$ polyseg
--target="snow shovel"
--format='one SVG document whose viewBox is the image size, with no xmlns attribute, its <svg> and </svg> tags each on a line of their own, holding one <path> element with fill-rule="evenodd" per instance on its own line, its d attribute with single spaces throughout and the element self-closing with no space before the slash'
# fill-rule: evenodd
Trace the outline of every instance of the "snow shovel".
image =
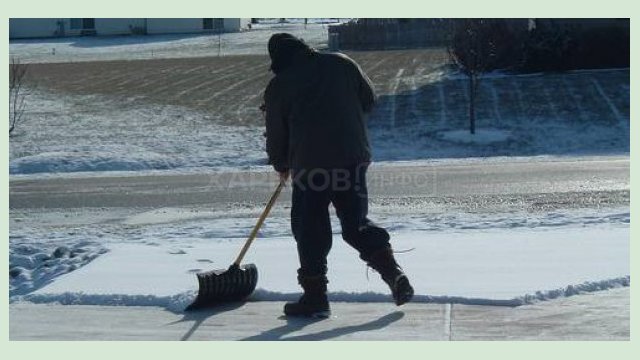
<svg viewBox="0 0 640 360">
<path fill-rule="evenodd" d="M 246 298 L 254 291 L 257 284 L 258 276 L 257 267 L 253 264 L 240 265 L 244 257 L 250 246 L 284 186 L 285 182 L 281 181 L 271 197 L 239 254 L 234 262 L 228 269 L 214 270 L 196 274 L 198 279 L 199 285 L 198 294 L 194 302 L 185 309 L 187 311 L 211 306 L 225 302 L 241 301 Z"/>
</svg>

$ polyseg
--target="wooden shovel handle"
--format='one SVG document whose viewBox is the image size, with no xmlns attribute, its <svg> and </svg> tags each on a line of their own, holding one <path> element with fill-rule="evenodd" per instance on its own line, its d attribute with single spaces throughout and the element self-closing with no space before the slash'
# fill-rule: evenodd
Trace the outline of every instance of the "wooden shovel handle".
<svg viewBox="0 0 640 360">
<path fill-rule="evenodd" d="M 275 203 L 283 187 L 284 187 L 285 181 L 280 181 L 279 185 L 278 185 L 262 213 L 239 254 L 234 263 L 234 265 L 239 266 L 254 239 L 255 239 L 259 230 L 269 213 L 272 207 Z"/>
</svg>

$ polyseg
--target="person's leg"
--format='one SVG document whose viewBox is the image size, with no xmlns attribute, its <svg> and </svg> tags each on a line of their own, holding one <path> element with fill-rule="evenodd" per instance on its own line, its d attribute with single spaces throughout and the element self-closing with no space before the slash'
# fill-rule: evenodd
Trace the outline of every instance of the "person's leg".
<svg viewBox="0 0 640 360">
<path fill-rule="evenodd" d="M 343 239 L 360 253 L 360 257 L 379 273 L 390 288 L 396 304 L 401 305 L 409 301 L 413 295 L 413 289 L 408 279 L 396 261 L 389 241 L 390 237 L 387 231 L 383 228 L 378 226 L 367 218 L 368 208 L 368 194 L 366 180 L 367 165 L 362 165 L 349 169 L 345 169 L 341 177 L 337 172 L 335 177 L 331 195 L 331 199 L 341 223 Z M 343 183 L 338 179 L 344 179 Z"/>
<path fill-rule="evenodd" d="M 330 200 L 327 186 L 323 186 L 323 174 L 318 172 L 309 176 L 304 175 L 299 177 L 294 175 L 292 182 L 293 189 L 291 215 L 292 230 L 296 241 L 300 265 L 297 278 L 304 291 L 303 295 L 296 303 L 287 303 L 284 309 L 285 315 L 296 316 L 328 316 L 329 310 L 329 305 L 327 297 L 327 257 L 332 245 L 332 234 L 328 208 Z"/>
<path fill-rule="evenodd" d="M 342 226 L 342 237 L 347 243 L 358 251 L 362 259 L 366 259 L 379 250 L 389 247 L 389 241 L 390 237 L 387 231 L 367 218 L 368 212 L 368 193 L 366 179 L 367 164 L 345 169 L 334 169 L 333 174 L 334 181 L 331 194 L 331 201 Z"/>
<path fill-rule="evenodd" d="M 301 177 L 292 181 L 293 190 L 292 195 L 291 222 L 293 234 L 296 240 L 300 264 L 299 273 L 310 276 L 325 275 L 327 271 L 327 257 L 332 245 L 332 232 L 328 208 L 330 201 L 328 186 L 324 186 L 323 173 L 315 172 L 308 176 Z"/>
</svg>

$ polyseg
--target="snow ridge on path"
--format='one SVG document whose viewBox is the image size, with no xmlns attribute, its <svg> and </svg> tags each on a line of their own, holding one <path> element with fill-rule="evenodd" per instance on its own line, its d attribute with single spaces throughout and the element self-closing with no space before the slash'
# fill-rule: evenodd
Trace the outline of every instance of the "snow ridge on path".
<svg viewBox="0 0 640 360">
<path fill-rule="evenodd" d="M 395 250 L 414 249 L 396 256 L 409 275 L 416 290 L 416 302 L 427 302 L 517 306 L 559 297 L 629 285 L 629 228 L 627 224 L 516 230 L 455 231 L 434 233 L 414 231 L 394 234 Z M 26 296 L 11 297 L 11 302 L 26 301 L 41 303 L 143 306 L 159 306 L 179 312 L 194 299 L 197 289 L 196 272 L 213 269 L 226 269 L 236 254 L 238 243 L 223 239 L 190 239 L 178 244 L 152 245 L 112 243 L 109 252 L 80 269 L 59 278 L 49 285 Z M 260 276 L 258 288 L 251 300 L 261 301 L 295 300 L 300 292 L 294 276 L 297 265 L 295 246 L 290 238 L 258 239 L 244 262 L 258 265 Z M 387 288 L 376 273 L 368 271 L 354 252 L 337 235 L 329 259 L 329 285 L 332 301 L 367 302 L 390 301 Z"/>
<path fill-rule="evenodd" d="M 103 295 L 95 295 L 80 293 L 44 294 L 35 294 L 17 297 L 13 299 L 14 303 L 24 302 L 37 304 L 84 305 L 109 306 L 148 306 L 161 307 L 175 313 L 182 313 L 195 299 L 198 291 L 188 291 L 170 296 L 113 294 Z M 500 299 L 472 298 L 453 296 L 443 296 L 415 295 L 411 301 L 415 303 L 452 304 L 514 307 L 533 304 L 543 301 L 600 291 L 630 286 L 630 275 L 617 278 L 574 285 L 552 290 L 540 291 L 511 299 Z M 341 291 L 341 292 L 328 292 L 330 302 L 371 303 L 393 302 L 390 294 L 374 292 L 358 293 Z M 247 301 L 296 301 L 301 296 L 300 292 L 287 293 L 270 291 L 258 287 Z"/>
<path fill-rule="evenodd" d="M 500 299 L 480 298 L 440 295 L 442 296 L 420 295 L 415 295 L 410 301 L 420 303 L 449 304 L 477 305 L 496 306 L 506 306 L 513 307 L 533 304 L 542 301 L 600 291 L 617 288 L 630 286 L 630 276 L 622 276 L 622 277 L 567 286 L 552 290 L 539 291 L 510 299 Z M 391 295 L 385 293 L 369 292 L 363 293 L 343 292 L 329 292 L 329 297 L 331 301 L 342 302 L 393 302 Z M 262 289 L 257 289 L 249 300 L 256 301 L 293 301 L 298 299 L 301 293 L 282 293 L 272 292 Z"/>
<path fill-rule="evenodd" d="M 99 294 L 71 293 L 71 292 L 59 294 L 32 294 L 14 298 L 12 302 L 18 303 L 23 302 L 38 304 L 49 304 L 51 303 L 63 305 L 89 305 L 112 306 L 151 306 L 164 308 L 172 312 L 177 313 L 183 312 L 188 305 L 192 303 L 196 296 L 196 291 L 189 291 L 169 296 L 145 295 L 112 294 L 104 295 Z"/>
</svg>

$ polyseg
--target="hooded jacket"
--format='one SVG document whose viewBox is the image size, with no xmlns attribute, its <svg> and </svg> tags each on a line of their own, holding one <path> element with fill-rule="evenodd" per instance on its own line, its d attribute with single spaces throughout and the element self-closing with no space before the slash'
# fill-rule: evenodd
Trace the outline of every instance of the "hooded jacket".
<svg viewBox="0 0 640 360">
<path fill-rule="evenodd" d="M 346 55 L 338 53 L 320 53 L 312 50 L 295 47 L 294 51 L 284 67 L 280 66 L 265 90 L 264 99 L 266 118 L 267 151 L 270 164 L 278 171 L 323 168 L 343 168 L 370 161 L 371 156 L 365 120 L 365 115 L 372 110 L 376 99 L 371 82 L 356 63 Z"/>
</svg>

